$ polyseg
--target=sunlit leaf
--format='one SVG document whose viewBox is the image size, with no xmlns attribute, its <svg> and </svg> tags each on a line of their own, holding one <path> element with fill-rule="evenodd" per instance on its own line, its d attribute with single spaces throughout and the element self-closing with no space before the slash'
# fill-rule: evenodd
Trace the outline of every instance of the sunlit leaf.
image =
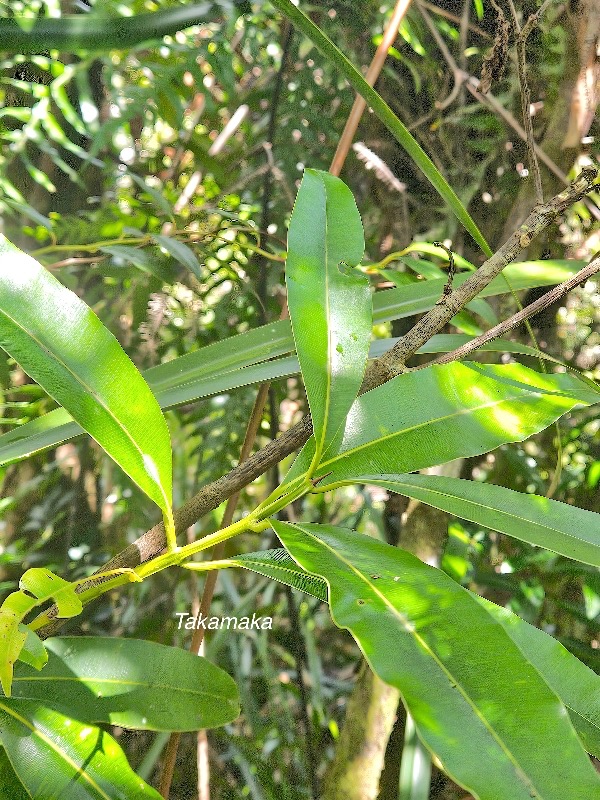
<svg viewBox="0 0 600 800">
<path fill-rule="evenodd" d="M 364 474 L 410 472 L 456 459 L 485 453 L 507 442 L 522 441 L 549 425 L 576 405 L 600 402 L 600 395 L 574 376 L 541 374 L 517 364 L 495 365 L 453 362 L 403 374 L 358 398 L 350 411 L 343 439 L 338 454 L 323 460 L 318 471 L 325 476 L 319 487 Z M 305 471 L 309 452 L 307 444 L 304 460 L 300 455 L 301 467 Z"/>
<path fill-rule="evenodd" d="M 70 719 L 34 700 L 0 698 L 0 737 L 16 775 L 32 797 L 41 800 L 126 800 L 160 800 L 160 795 L 133 772 L 117 742 L 107 733 L 99 728 Z"/>
<path fill-rule="evenodd" d="M 37 262 L 2 237 L 0 241 L 0 344 L 34 380 L 61 404 L 162 510 L 168 530 L 173 531 L 171 504 L 172 474 L 169 432 L 157 402 L 143 378 L 114 337 L 86 305 Z"/>
<path fill-rule="evenodd" d="M 459 517 L 526 542 L 552 551 L 584 563 L 600 566 L 600 514 L 535 495 L 517 492 L 500 486 L 442 476 L 414 474 L 404 475 L 380 475 L 355 477 L 356 482 L 376 485 L 415 499 Z"/>
</svg>

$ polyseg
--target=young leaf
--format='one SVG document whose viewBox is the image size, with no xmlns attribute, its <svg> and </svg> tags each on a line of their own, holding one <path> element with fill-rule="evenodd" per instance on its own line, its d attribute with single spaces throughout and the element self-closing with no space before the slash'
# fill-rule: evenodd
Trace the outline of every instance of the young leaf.
<svg viewBox="0 0 600 800">
<path fill-rule="evenodd" d="M 20 657 L 28 639 L 29 645 L 23 660 L 34 660 L 34 665 L 38 669 L 43 665 L 45 658 L 39 651 L 35 641 L 37 637 L 29 632 L 21 622 L 28 613 L 38 606 L 52 599 L 58 604 L 58 617 L 71 617 L 81 612 L 82 604 L 75 591 L 76 584 L 71 584 L 44 568 L 32 568 L 24 573 L 20 580 L 20 590 L 8 595 L 0 608 L 0 683 L 6 696 L 10 697 L 14 663 Z"/>
<path fill-rule="evenodd" d="M 243 554 L 230 559 L 232 563 L 273 579 L 297 589 L 325 602 L 327 601 L 327 587 L 323 580 L 301 569 L 284 548 L 278 548 L 259 552 Z"/>
<path fill-rule="evenodd" d="M 372 323 L 371 297 L 367 278 L 359 272 L 350 273 L 347 268 L 358 265 L 364 252 L 364 240 L 361 220 L 351 193 L 342 181 L 324 172 L 306 169 L 296 200 L 289 227 L 286 272 L 289 311 L 296 347 L 313 421 L 316 444 L 315 465 L 342 424 L 359 390 L 367 360 Z"/>
<path fill-rule="evenodd" d="M 32 798 L 47 800 L 115 800 L 120 797 L 129 800 L 161 800 L 161 796 L 133 772 L 117 742 L 103 730 L 66 717 L 34 700 L 12 699 L 0 699 L 0 737 L 15 773 Z"/>
<path fill-rule="evenodd" d="M 271 524 L 286 548 L 303 569 L 323 577 L 329 585 L 331 613 L 336 624 L 351 631 L 373 669 L 383 680 L 399 689 L 423 742 L 438 758 L 449 775 L 481 800 L 576 800 L 600 795 L 600 778 L 593 768 L 569 720 L 565 708 L 494 617 L 485 610 L 470 593 L 440 571 L 420 562 L 415 556 L 355 532 L 328 525 L 290 524 L 272 520 Z"/>
<path fill-rule="evenodd" d="M 170 543 L 175 544 L 171 505 L 172 473 L 169 431 L 157 402 L 143 378 L 114 337 L 87 306 L 72 292 L 63 286 L 37 262 L 0 236 L 0 344 L 30 376 L 63 406 L 162 510 Z"/>
<path fill-rule="evenodd" d="M 161 731 L 192 731 L 224 725 L 234 720 L 239 714 L 239 699 L 236 685 L 229 675 L 205 659 L 178 648 L 140 640 L 109 637 L 61 637 L 47 640 L 48 662 L 41 674 L 21 663 L 17 667 L 13 683 L 13 697 L 35 699 L 83 722 L 115 724 L 125 728 Z"/>
<path fill-rule="evenodd" d="M 376 485 L 418 500 L 456 516 L 584 563 L 600 566 L 600 514 L 535 495 L 521 493 L 499 486 L 442 476 L 410 474 L 396 475 L 359 476 L 354 481 Z"/>
<path fill-rule="evenodd" d="M 507 442 L 521 441 L 546 427 L 579 403 L 588 404 L 600 402 L 600 395 L 570 374 L 543 375 L 517 364 L 495 365 L 453 362 L 403 374 L 358 398 L 349 413 L 344 438 L 338 453 L 320 464 L 319 473 L 325 476 L 319 488 L 360 475 L 372 475 L 413 471 L 459 458 L 485 453 Z"/>
</svg>

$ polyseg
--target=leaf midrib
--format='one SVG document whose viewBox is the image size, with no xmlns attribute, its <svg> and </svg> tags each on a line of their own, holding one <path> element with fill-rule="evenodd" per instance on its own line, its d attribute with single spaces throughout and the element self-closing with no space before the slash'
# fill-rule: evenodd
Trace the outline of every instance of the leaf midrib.
<svg viewBox="0 0 600 800">
<path fill-rule="evenodd" d="M 524 516 L 520 516 L 477 501 L 456 496 L 438 489 L 434 489 L 402 481 L 398 486 L 405 486 L 429 493 L 451 498 L 462 503 L 484 509 L 515 520 L 528 523 L 539 527 L 568 537 L 576 542 L 580 542 L 597 547 L 599 546 L 588 540 L 583 540 L 579 537 L 575 535 L 557 528 L 534 521 Z M 395 482 L 378 479 L 373 479 L 368 482 L 374 485 Z M 486 526 L 493 530 L 493 526 Z M 535 495 L 524 495 L 527 496 L 537 496 Z"/>
</svg>

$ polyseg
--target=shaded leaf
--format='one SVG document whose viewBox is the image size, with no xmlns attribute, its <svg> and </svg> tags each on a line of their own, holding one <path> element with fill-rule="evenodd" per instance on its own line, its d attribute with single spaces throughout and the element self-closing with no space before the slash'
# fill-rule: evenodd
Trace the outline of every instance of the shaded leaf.
<svg viewBox="0 0 600 800">
<path fill-rule="evenodd" d="M 96 637 L 60 637 L 46 640 L 49 657 L 47 665 L 40 674 L 24 664 L 18 664 L 13 685 L 13 696 L 39 700 L 83 722 L 116 724 L 129 729 L 143 729 L 161 731 L 190 731 L 221 726 L 235 719 L 239 713 L 239 699 L 236 685 L 229 675 L 205 659 L 182 649 L 135 639 Z"/>
<path fill-rule="evenodd" d="M 198 280 L 202 280 L 202 271 L 201 266 L 192 249 L 182 242 L 174 238 L 162 235 L 156 234 L 154 238 L 158 244 L 168 252 L 175 260 L 193 273 Z"/>
</svg>

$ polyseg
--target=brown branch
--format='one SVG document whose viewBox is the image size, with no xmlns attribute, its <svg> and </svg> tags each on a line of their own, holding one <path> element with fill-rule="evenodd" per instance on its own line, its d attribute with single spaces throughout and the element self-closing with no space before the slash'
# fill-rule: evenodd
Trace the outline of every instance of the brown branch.
<svg viewBox="0 0 600 800">
<path fill-rule="evenodd" d="M 521 99 L 523 122 L 525 128 L 529 162 L 533 176 L 537 203 L 543 203 L 543 193 L 541 175 L 536 154 L 536 147 L 531 116 L 531 103 L 529 86 L 527 80 L 526 45 L 527 39 L 541 15 L 552 0 L 546 0 L 537 12 L 531 15 L 521 30 L 513 0 L 509 0 L 509 5 L 512 13 L 517 39 L 516 44 L 518 73 Z"/>
<path fill-rule="evenodd" d="M 446 325 L 454 315 L 489 284 L 504 268 L 563 212 L 590 191 L 598 173 L 597 169 L 585 168 L 572 184 L 543 206 L 536 206 L 526 220 L 493 256 L 446 298 L 443 304 L 436 305 L 388 352 L 368 365 L 361 392 L 375 388 L 403 371 L 406 360 Z M 222 477 L 204 487 L 181 508 L 175 512 L 175 525 L 178 532 L 185 530 L 236 492 L 242 489 L 305 444 L 313 433 L 312 419 L 308 415 L 290 429 Z M 97 571 L 99 573 L 117 568 L 134 567 L 160 554 L 166 545 L 164 526 L 160 522 Z M 38 634 L 45 638 L 56 631 L 56 621 L 39 629 Z M 81 592 L 95 584 L 92 576 L 89 581 L 79 587 Z M 56 608 L 49 609 L 48 616 L 55 616 Z"/>
<path fill-rule="evenodd" d="M 422 365 L 419 369 L 435 364 L 443 364 L 462 359 L 485 344 L 500 337 L 517 326 L 522 322 L 541 312 L 596 273 L 600 271 L 600 257 L 596 257 L 591 262 L 569 279 L 550 290 L 534 302 L 471 341 L 452 351 L 444 354 L 432 362 Z"/>
<path fill-rule="evenodd" d="M 400 24 L 408 9 L 411 0 L 397 0 L 395 8 L 371 63 L 365 77 L 366 82 L 373 87 L 382 69 L 389 50 L 397 37 Z M 329 170 L 332 175 L 339 176 L 349 151 L 359 123 L 366 106 L 365 100 L 359 95 L 355 100 L 341 136 Z"/>
<path fill-rule="evenodd" d="M 462 308 L 482 291 L 521 251 L 529 246 L 532 240 L 548 227 L 557 216 L 591 190 L 592 184 L 598 173 L 596 169 L 586 167 L 572 184 L 544 205 L 536 205 L 526 220 L 512 236 L 501 246 L 499 250 L 462 284 L 440 303 L 436 305 L 416 323 L 414 327 L 380 358 L 375 360 L 365 376 L 364 388 L 369 389 L 386 381 L 403 371 L 406 360 L 443 328 Z"/>
</svg>

